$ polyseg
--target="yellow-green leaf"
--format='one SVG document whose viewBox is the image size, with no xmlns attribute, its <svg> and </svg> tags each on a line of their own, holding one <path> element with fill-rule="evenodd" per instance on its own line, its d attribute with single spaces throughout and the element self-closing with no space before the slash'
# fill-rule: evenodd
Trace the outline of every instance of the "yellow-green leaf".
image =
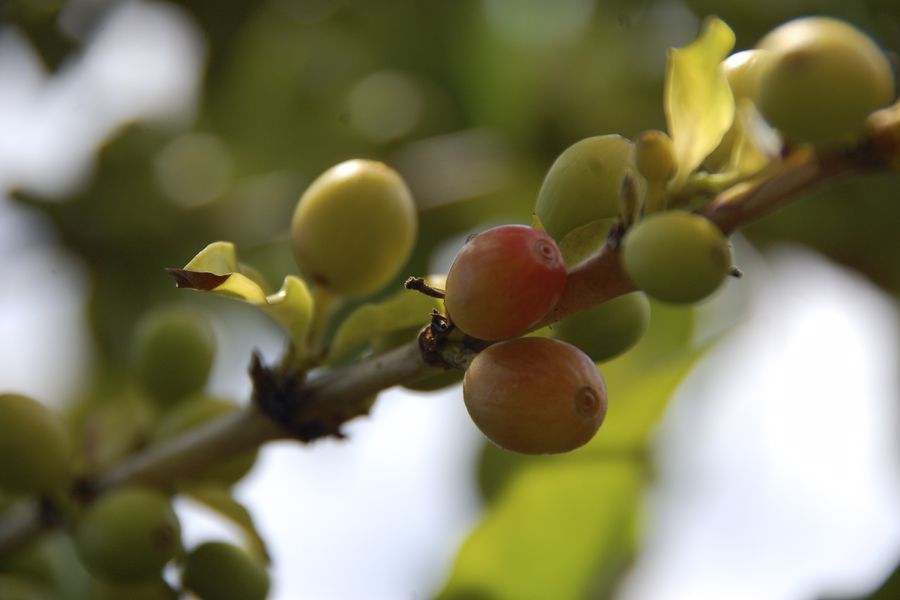
<svg viewBox="0 0 900 600">
<path fill-rule="evenodd" d="M 265 542 L 257 530 L 255 524 L 249 511 L 233 497 L 227 487 L 214 484 L 205 484 L 203 485 L 193 485 L 185 489 L 185 493 L 193 499 L 211 509 L 238 526 L 244 535 L 250 550 L 267 563 L 270 559 Z"/>
<path fill-rule="evenodd" d="M 644 478 L 642 465 L 632 460 L 570 460 L 565 457 L 543 458 L 516 473 L 483 521 L 464 543 L 441 599 L 486 598 L 525 600 L 581 600 L 587 589 L 596 587 L 598 578 L 614 579 L 633 549 L 632 526 L 640 505 L 639 497 Z"/>
<path fill-rule="evenodd" d="M 312 322 L 314 306 L 312 295 L 303 280 L 293 275 L 286 276 L 280 289 L 272 294 L 267 294 L 255 271 L 244 268 L 247 272 L 242 272 L 233 243 L 220 241 L 210 244 L 196 256 L 182 269 L 169 269 L 170 274 L 175 278 L 178 287 L 216 293 L 245 301 L 264 311 L 276 320 L 294 340 L 296 358 L 302 358 L 306 352 L 306 339 Z"/>
<path fill-rule="evenodd" d="M 695 41 L 682 48 L 674 48 L 669 50 L 665 89 L 665 109 L 669 132 L 673 142 L 678 164 L 678 168 L 673 185 L 677 186 L 687 178 L 717 146 L 733 122 L 735 110 L 734 97 L 719 63 L 734 49 L 735 37 L 733 31 L 720 19 L 712 17 L 706 20 L 700 35 Z"/>
<path fill-rule="evenodd" d="M 351 351 L 358 350 L 375 338 L 397 331 L 418 327 L 424 327 L 429 321 L 430 315 L 433 310 L 443 311 L 443 301 L 412 290 L 402 290 L 377 303 L 367 303 L 360 306 L 341 323 L 332 341 L 328 355 L 328 362 L 340 358 Z M 425 281 L 432 287 L 443 289 L 445 280 L 444 276 L 429 276 Z"/>
</svg>

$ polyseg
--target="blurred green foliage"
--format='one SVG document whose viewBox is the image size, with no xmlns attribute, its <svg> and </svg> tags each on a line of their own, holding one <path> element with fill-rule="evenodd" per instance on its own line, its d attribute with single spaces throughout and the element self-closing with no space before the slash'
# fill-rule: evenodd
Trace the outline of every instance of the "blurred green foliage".
<svg viewBox="0 0 900 600">
<path fill-rule="evenodd" d="M 125 367 L 130 331 L 146 309 L 175 300 L 185 301 L 162 268 L 182 266 L 209 242 L 228 239 L 240 247 L 241 257 L 272 284 L 297 271 L 286 238 L 293 206 L 306 184 L 331 165 L 355 156 L 385 160 L 407 177 L 421 212 L 420 244 L 401 278 L 441 271 L 465 234 L 502 222 L 528 223 L 542 178 L 559 152 L 580 139 L 614 132 L 631 138 L 644 129 L 664 128 L 663 87 L 666 48 L 683 45 L 696 36 L 702 16 L 717 13 L 736 31 L 737 49 L 749 47 L 770 28 L 791 17 L 818 11 L 846 18 L 871 33 L 885 48 L 900 49 L 900 12 L 895 1 L 781 0 L 570 0 L 555 2 L 500 0 L 277 0 L 224 3 L 213 0 L 173 1 L 206 38 L 206 69 L 196 118 L 186 130 L 135 123 L 107 143 L 88 185 L 56 203 L 20 191 L 15 198 L 52 221 L 64 246 L 86 264 L 90 279 L 89 319 L 98 352 L 98 381 Z M 512 458 L 494 448 L 486 450 L 481 477 L 490 511 L 462 550 L 442 599 L 606 598 L 636 550 L 635 531 L 641 487 L 652 475 L 642 452 L 671 392 L 702 351 L 692 344 L 690 310 L 654 307 L 652 331 L 636 349 L 605 368 L 612 396 L 623 400 L 611 407 L 603 437 L 571 456 L 550 459 Z M 787 241 L 805 243 L 860 272 L 895 295 L 900 294 L 900 202 L 900 176 L 895 174 L 851 180 L 815 193 L 745 230 L 752 241 L 764 245 Z M 73 2 L 10 0 L 0 7 L 0 19 L 20 27 L 52 71 L 78 56 L 85 43 L 60 29 L 58 19 Z M 84 21 L 95 26 L 116 3 L 81 3 Z"/>
</svg>

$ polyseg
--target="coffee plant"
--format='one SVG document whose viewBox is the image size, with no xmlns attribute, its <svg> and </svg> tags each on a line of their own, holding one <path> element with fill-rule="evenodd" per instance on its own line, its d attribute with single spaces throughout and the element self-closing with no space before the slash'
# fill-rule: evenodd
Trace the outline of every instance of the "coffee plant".
<svg viewBox="0 0 900 600">
<path fill-rule="evenodd" d="M 646 476 L 645 447 L 673 389 L 703 351 L 685 344 L 684 311 L 716 294 L 730 278 L 740 287 L 741 257 L 730 241 L 742 227 L 757 226 L 817 186 L 830 187 L 846 175 L 874 176 L 900 169 L 900 109 L 892 60 L 871 36 L 846 19 L 806 16 L 774 26 L 753 47 L 736 51 L 737 35 L 722 19 L 708 17 L 696 39 L 668 52 L 662 101 L 665 120 L 609 132 L 586 126 L 561 136 L 554 159 L 519 167 L 510 197 L 458 190 L 489 183 L 492 173 L 479 168 L 478 145 L 459 149 L 442 137 L 448 124 L 387 119 L 403 96 L 371 97 L 371 114 L 354 101 L 338 120 L 316 119 L 312 109 L 363 57 L 318 67 L 291 28 L 312 28 L 333 18 L 368 40 L 369 9 L 325 3 L 291 12 L 279 3 L 252 3 L 232 14 L 214 3 L 183 3 L 209 34 L 208 97 L 199 127 L 217 128 L 248 174 L 266 165 L 280 171 L 197 206 L 177 210 L 156 200 L 147 155 L 168 156 L 152 168 L 199 181 L 216 170 L 166 133 L 130 129 L 106 151 L 93 186 L 74 202 L 45 208 L 65 244 L 98 264 L 90 313 L 105 371 L 62 412 L 13 390 L 0 390 L 0 600 L 110 598 L 262 600 L 270 594 L 269 551 L 249 512 L 231 490 L 253 468 L 259 447 L 276 440 L 343 439 L 345 423 L 370 412 L 380 392 L 396 385 L 429 392 L 462 382 L 461 402 L 487 441 L 482 467 L 486 499 L 513 502 L 517 492 L 550 493 L 587 489 L 598 495 L 553 508 L 525 520 L 538 523 L 560 512 L 577 520 L 604 507 L 610 526 L 590 544 L 592 556 L 558 567 L 538 566 L 518 583 L 475 565 L 489 538 L 530 526 L 520 520 L 497 533 L 479 528 L 465 544 L 440 598 L 607 598 L 638 548 L 629 530 Z M 250 404 L 242 408 L 207 391 L 219 344 L 207 315 L 217 311 L 215 295 L 237 300 L 269 316 L 284 336 L 285 350 L 276 361 L 249 356 Z M 482 106 L 516 141 L 534 143 L 516 124 L 537 102 L 518 64 L 543 58 L 508 41 L 493 49 L 516 59 L 473 87 L 473 97 L 502 96 L 504 107 Z M 172 500 L 191 497 L 239 528 L 242 545 L 213 540 L 185 549 Z M 65 3 L 12 2 L 10 9 L 53 66 L 70 51 L 70 39 L 46 32 Z M 123 180 L 137 193 L 135 214 L 123 215 L 110 207 Z M 644 406 L 616 391 L 637 389 L 650 380 L 665 388 Z M 153 291 L 144 280 L 166 267 L 178 296 Z M 61 550 L 72 567 L 62 572 L 42 555 L 42 543 Z M 423 148 L 413 161 L 402 149 L 430 136 L 450 145 Z M 456 255 L 444 273 L 432 273 L 441 244 Z M 578 106 L 562 80 L 552 96 L 563 106 Z M 366 81 L 367 95 L 386 82 L 411 81 L 396 74 Z M 267 213 L 278 214 L 280 239 L 268 239 Z M 93 231 L 114 212 L 121 221 L 116 232 Z M 900 287 L 894 273 L 872 269 L 871 278 Z M 139 273 L 140 285 L 118 285 L 116 275 Z M 556 541 L 575 544 L 585 533 L 576 527 Z M 355 142 L 346 141 L 348 123 L 364 124 Z M 638 457 L 626 466 L 603 458 L 623 454 Z M 312 78 L 305 89 L 286 74 L 293 71 Z M 302 163 L 305 177 L 281 176 Z M 41 201 L 21 192 L 22 204 L 41 206 Z M 434 8 L 455 24 L 453 7 Z M 553 473 L 552 486 L 540 479 L 541 470 Z M 257 199 L 249 211 L 239 195 Z M 107 257 L 114 241 L 122 254 Z"/>
</svg>

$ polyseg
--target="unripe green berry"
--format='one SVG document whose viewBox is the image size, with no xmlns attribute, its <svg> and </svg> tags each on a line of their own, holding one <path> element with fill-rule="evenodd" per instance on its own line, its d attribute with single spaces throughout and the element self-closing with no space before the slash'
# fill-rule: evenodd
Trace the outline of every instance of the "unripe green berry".
<svg viewBox="0 0 900 600">
<path fill-rule="evenodd" d="M 162 568 L 173 558 L 180 545 L 180 524 L 167 496 L 157 490 L 136 486 L 109 491 L 87 507 L 76 525 L 74 537 L 77 552 L 84 566 L 96 577 L 118 583 L 133 583 L 158 577 Z"/>
<path fill-rule="evenodd" d="M 866 117 L 876 109 L 888 104 L 894 96 L 893 74 L 885 55 L 867 35 L 845 22 L 827 17 L 805 17 L 788 22 L 769 33 L 757 46 L 768 51 L 760 76 L 757 98 L 757 105 L 764 117 L 788 139 L 824 146 L 851 142 L 861 134 Z"/>
<path fill-rule="evenodd" d="M 561 320 L 552 326 L 554 337 L 574 345 L 586 353 L 593 361 L 603 361 L 611 359 L 625 352 L 637 343 L 647 330 L 650 320 L 650 304 L 644 292 L 632 292 L 612 299 Z"/>
<path fill-rule="evenodd" d="M 664 132 L 657 130 L 649 130 L 640 134 L 635 143 L 635 162 L 638 170 L 649 182 L 665 182 L 673 177 L 677 169 L 677 159 L 671 138 Z"/>
<path fill-rule="evenodd" d="M 620 199 L 623 182 L 629 170 L 633 168 L 634 151 L 632 141 L 618 135 L 605 135 L 587 138 L 572 145 L 560 154 L 550 168 L 542 184 L 534 210 L 546 232 L 557 241 L 561 241 L 569 232 L 592 221 L 615 218 L 620 213 Z"/>
<path fill-rule="evenodd" d="M 156 428 L 154 439 L 161 442 L 192 429 L 229 414 L 239 409 L 237 405 L 222 399 L 203 394 L 199 394 L 187 398 L 163 416 Z M 254 466 L 257 455 L 256 449 L 247 452 L 220 462 L 193 477 L 193 481 L 212 481 L 231 485 L 243 478 Z"/>
<path fill-rule="evenodd" d="M 551 338 L 528 337 L 506 341 L 490 346 L 475 357 L 464 375 L 463 392 L 465 404 L 473 421 L 486 436 L 501 447 L 525 454 L 543 454 L 568 452 L 585 444 L 593 437 L 604 420 L 608 404 L 606 384 L 592 360 L 575 346 Z"/>
<path fill-rule="evenodd" d="M 170 404 L 186 396 L 200 391 L 206 384 L 215 358 L 216 342 L 212 327 L 202 312 L 178 306 L 157 309 L 147 313 L 139 320 L 132 340 L 134 365 L 137 377 L 155 401 L 165 404 Z"/>
<path fill-rule="evenodd" d="M 292 219 L 291 238 L 294 255 L 299 267 L 316 282 L 338 294 L 350 296 L 363 296 L 378 291 L 395 276 L 409 258 L 417 236 L 417 218 L 415 204 L 406 183 L 396 171 L 381 162 L 357 159 L 338 164 L 319 176 L 301 196 Z"/>
<path fill-rule="evenodd" d="M 695 214 L 679 211 L 668 211 L 651 215 L 643 219 L 630 229 L 623 240 L 622 259 L 627 274 L 641 290 L 662 301 L 673 303 L 691 303 L 699 301 L 713 293 L 722 283 L 732 265 L 730 246 L 726 237 L 718 227 L 706 218 Z"/>
<path fill-rule="evenodd" d="M 0 490 L 13 493 L 37 493 L 46 492 L 65 484 L 70 476 L 72 444 L 68 431 L 60 418 L 50 409 L 34 399 L 15 393 L 0 394 Z"/>
<path fill-rule="evenodd" d="M 265 600 L 270 585 L 269 576 L 264 565 L 238 546 L 221 542 L 207 542 L 194 549 L 186 558 L 182 575 L 182 585 L 202 600 Z"/>
</svg>

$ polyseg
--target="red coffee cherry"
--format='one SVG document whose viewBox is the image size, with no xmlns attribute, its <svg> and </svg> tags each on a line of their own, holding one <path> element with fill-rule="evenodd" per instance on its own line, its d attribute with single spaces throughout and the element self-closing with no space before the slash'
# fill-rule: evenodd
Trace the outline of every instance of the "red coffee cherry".
<svg viewBox="0 0 900 600">
<path fill-rule="evenodd" d="M 489 230 L 475 236 L 460 250 L 447 276 L 445 306 L 452 321 L 464 332 L 474 337 L 486 340 L 502 340 L 520 335 L 539 322 L 559 300 L 566 282 L 566 270 L 562 255 L 554 240 L 544 232 L 522 225 L 504 225 Z"/>
<path fill-rule="evenodd" d="M 586 444 L 594 435 L 604 420 L 608 404 L 606 384 L 599 370 L 587 355 L 574 346 L 554 339 L 531 337 L 498 343 L 479 353 L 466 371 L 463 386 L 465 404 L 473 421 L 486 436 L 501 447 L 525 454 L 546 454 L 567 452 Z"/>
</svg>

